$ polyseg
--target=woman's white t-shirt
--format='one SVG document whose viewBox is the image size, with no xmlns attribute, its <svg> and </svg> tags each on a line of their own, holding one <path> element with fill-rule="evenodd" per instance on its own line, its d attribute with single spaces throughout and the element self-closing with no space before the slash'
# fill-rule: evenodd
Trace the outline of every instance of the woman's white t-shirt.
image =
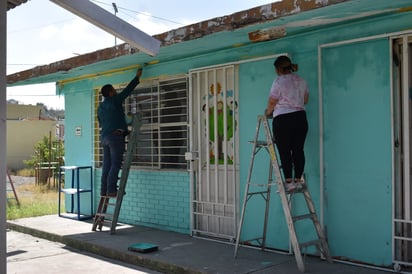
<svg viewBox="0 0 412 274">
<path fill-rule="evenodd" d="M 273 118 L 279 115 L 298 111 L 305 110 L 305 105 L 304 101 L 305 95 L 309 93 L 308 88 L 307 82 L 303 78 L 296 74 L 292 73 L 278 76 L 273 82 L 270 92 L 269 97 L 278 100 L 273 113 Z"/>
</svg>

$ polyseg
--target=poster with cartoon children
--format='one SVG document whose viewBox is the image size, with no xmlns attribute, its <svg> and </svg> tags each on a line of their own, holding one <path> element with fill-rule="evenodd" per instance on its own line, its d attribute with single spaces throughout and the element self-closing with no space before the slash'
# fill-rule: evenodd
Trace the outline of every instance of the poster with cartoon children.
<svg viewBox="0 0 412 274">
<path fill-rule="evenodd" d="M 209 88 L 208 95 L 203 97 L 202 111 L 205 112 L 204 119 L 205 126 L 208 126 L 209 137 L 208 135 L 209 145 L 209 158 L 210 164 L 216 164 L 216 158 L 218 159 L 217 164 L 225 164 L 225 155 L 228 164 L 232 165 L 234 160 L 234 138 L 237 123 L 236 118 L 235 111 L 237 108 L 237 103 L 234 98 L 234 90 L 222 90 L 221 84 L 217 82 L 216 89 L 213 83 Z M 217 152 L 217 158 L 216 155 L 216 150 Z"/>
</svg>

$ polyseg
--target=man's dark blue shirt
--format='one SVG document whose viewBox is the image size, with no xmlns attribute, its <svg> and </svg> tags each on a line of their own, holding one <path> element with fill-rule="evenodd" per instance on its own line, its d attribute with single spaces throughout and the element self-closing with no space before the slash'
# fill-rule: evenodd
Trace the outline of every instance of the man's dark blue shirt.
<svg viewBox="0 0 412 274">
<path fill-rule="evenodd" d="M 124 100 L 129 96 L 134 89 L 139 83 L 139 77 L 135 76 L 123 91 L 119 93 L 114 96 L 109 97 L 105 97 L 103 102 L 100 103 L 98 109 L 98 118 L 101 129 L 101 138 L 113 133 L 115 130 L 119 129 L 127 131 L 127 125 L 123 105 Z"/>
</svg>

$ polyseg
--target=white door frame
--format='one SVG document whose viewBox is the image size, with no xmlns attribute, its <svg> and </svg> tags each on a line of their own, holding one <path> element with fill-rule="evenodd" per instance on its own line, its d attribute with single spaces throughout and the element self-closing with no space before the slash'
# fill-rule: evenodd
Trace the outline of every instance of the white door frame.
<svg viewBox="0 0 412 274">
<path fill-rule="evenodd" d="M 405 265 L 412 266 L 412 261 L 411 257 L 412 251 L 412 219 L 411 168 L 411 125 L 412 121 L 411 110 L 410 87 L 412 86 L 410 74 L 412 65 L 412 58 L 411 54 L 412 50 L 412 33 L 400 35 L 391 37 L 391 52 L 392 60 L 397 59 L 400 64 L 398 71 L 394 71 L 394 67 L 392 64 L 391 78 L 393 105 L 394 110 L 393 114 L 394 130 L 394 172 L 393 195 L 393 260 L 395 269 L 400 271 L 401 265 Z M 395 42 L 401 46 L 401 52 L 393 48 Z M 397 56 L 392 55 L 397 54 Z"/>
</svg>

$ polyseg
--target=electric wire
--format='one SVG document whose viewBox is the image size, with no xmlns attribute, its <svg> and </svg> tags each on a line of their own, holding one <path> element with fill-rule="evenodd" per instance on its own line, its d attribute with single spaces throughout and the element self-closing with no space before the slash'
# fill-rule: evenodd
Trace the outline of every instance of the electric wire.
<svg viewBox="0 0 412 274">
<path fill-rule="evenodd" d="M 116 5 L 118 10 L 121 10 L 130 12 L 143 15 L 146 16 L 160 20 L 169 22 L 175 24 L 181 25 L 183 26 L 184 24 L 179 22 L 168 19 L 150 14 L 145 12 L 141 12 L 133 10 Z M 92 1 L 100 4 L 105 6 L 109 6 L 112 7 L 112 4 L 104 3 L 106 2 L 96 0 L 92 0 Z M 133 18 L 133 16 L 131 16 L 125 13 L 122 13 L 128 16 Z"/>
<path fill-rule="evenodd" d="M 149 17 L 160 20 L 179 25 L 183 26 L 184 24 L 179 22 L 168 19 L 161 17 L 152 15 L 148 13 L 144 12 L 137 11 L 120 6 L 116 5 L 117 9 L 120 11 L 125 11 L 121 13 L 130 18 L 135 18 L 135 17 L 127 13 L 128 12 L 136 14 L 140 14 Z M 34 26 L 28 28 L 24 28 L 13 30 L 8 31 L 8 35 L 22 32 L 35 30 L 38 29 L 45 27 L 49 25 L 58 25 L 78 19 L 77 17 L 73 17 L 75 18 L 61 20 L 51 23 Z M 38 66 L 42 64 L 40 64 L 7 64 L 7 66 Z M 112 7 L 112 4 L 104 3 L 106 2 L 96 0 L 92 0 L 92 1 L 105 6 L 109 6 Z"/>
</svg>

